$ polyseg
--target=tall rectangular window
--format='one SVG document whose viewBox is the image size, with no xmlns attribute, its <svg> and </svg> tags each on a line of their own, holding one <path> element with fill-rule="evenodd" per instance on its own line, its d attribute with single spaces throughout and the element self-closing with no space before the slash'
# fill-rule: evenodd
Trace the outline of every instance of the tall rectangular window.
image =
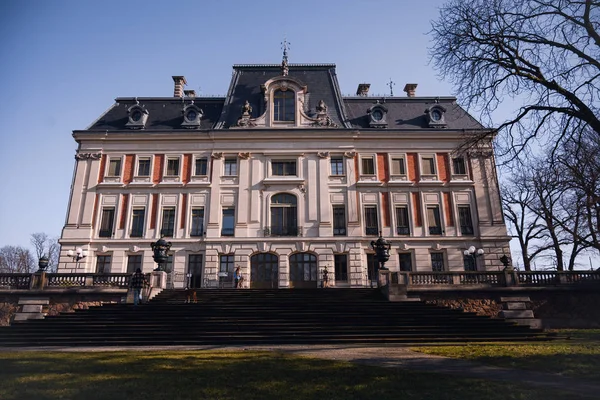
<svg viewBox="0 0 600 400">
<path fill-rule="evenodd" d="M 207 158 L 197 158 L 195 161 L 194 175 L 197 176 L 206 176 L 207 174 L 207 168 L 208 162 Z"/>
<path fill-rule="evenodd" d="M 421 162 L 421 174 L 426 175 L 435 175 L 435 161 L 433 157 L 422 157 Z"/>
<path fill-rule="evenodd" d="M 237 176 L 237 159 L 235 158 L 226 158 L 224 161 L 224 175 L 227 176 Z"/>
<path fill-rule="evenodd" d="M 393 157 L 391 161 L 391 174 L 394 175 L 405 175 L 406 173 L 404 158 L 402 157 Z"/>
<path fill-rule="evenodd" d="M 162 219 L 161 235 L 163 235 L 166 237 L 174 237 L 175 215 L 175 208 L 163 208 Z"/>
<path fill-rule="evenodd" d="M 191 288 L 198 288 L 203 287 L 202 275 L 203 254 L 190 254 L 188 257 L 188 264 L 187 273 L 191 275 L 186 283 L 187 286 Z"/>
<path fill-rule="evenodd" d="M 412 271 L 412 258 L 411 253 L 399 253 L 399 261 L 400 271 L 403 271 L 408 272 Z"/>
<path fill-rule="evenodd" d="M 463 157 L 457 157 L 452 159 L 453 163 L 453 173 L 456 175 L 466 175 L 466 168 L 465 161 Z"/>
<path fill-rule="evenodd" d="M 150 171 L 151 161 L 149 157 L 142 157 L 138 159 L 138 165 L 137 176 L 144 177 L 150 176 Z"/>
<path fill-rule="evenodd" d="M 228 208 L 223 208 L 222 213 L 222 225 L 221 236 L 234 236 L 234 232 L 235 220 L 234 222 L 235 214 L 235 208 L 231 207 L 226 207 Z"/>
<path fill-rule="evenodd" d="M 396 207 L 396 214 L 397 234 L 402 235 L 410 235 L 409 215 L 407 206 Z"/>
<path fill-rule="evenodd" d="M 179 176 L 179 172 L 180 170 L 179 168 L 180 160 L 177 156 L 177 158 L 168 158 L 167 161 L 167 166 L 166 175 L 169 176 Z"/>
<path fill-rule="evenodd" d="M 459 219 L 461 234 L 466 235 L 473 235 L 474 231 L 472 222 L 470 206 L 468 205 L 459 205 L 458 207 Z"/>
<path fill-rule="evenodd" d="M 373 158 L 362 158 L 361 161 L 361 166 L 362 168 L 361 173 L 364 175 L 374 175 L 375 173 L 374 161 Z"/>
<path fill-rule="evenodd" d="M 109 255 L 99 255 L 98 257 L 97 255 L 96 273 L 101 274 L 107 274 L 111 272 L 110 270 L 111 264 L 111 256 Z"/>
<path fill-rule="evenodd" d="M 476 262 L 474 257 L 469 255 L 470 256 L 463 256 L 464 268 L 465 271 L 477 271 Z"/>
<path fill-rule="evenodd" d="M 234 260 L 234 254 L 224 254 L 220 256 L 219 275 L 219 279 L 221 286 L 225 281 L 229 281 L 233 278 L 233 274 L 235 269 Z"/>
<path fill-rule="evenodd" d="M 297 176 L 296 169 L 296 161 L 287 161 L 280 160 L 271 162 L 272 174 L 274 176 Z"/>
<path fill-rule="evenodd" d="M 428 206 L 427 209 L 429 232 L 430 235 L 441 235 L 442 231 L 439 206 L 435 205 L 436 206 Z"/>
<path fill-rule="evenodd" d="M 115 159 L 110 159 L 108 172 L 108 176 L 112 177 L 116 177 L 120 176 L 121 168 L 121 161 L 120 157 Z"/>
<path fill-rule="evenodd" d="M 336 282 L 343 281 L 348 281 L 347 260 L 347 254 L 335 254 L 334 257 L 335 274 L 335 278 Z"/>
<path fill-rule="evenodd" d="M 374 235 L 378 235 L 378 221 L 377 208 L 374 206 L 368 206 L 364 208 L 365 218 L 365 234 L 370 236 Z"/>
<path fill-rule="evenodd" d="M 436 272 L 440 272 L 445 270 L 444 265 L 444 254 L 441 252 L 432 252 L 431 255 L 432 271 Z"/>
<path fill-rule="evenodd" d="M 204 208 L 193 208 L 191 218 L 191 229 L 190 236 L 195 237 L 203 236 L 204 214 Z"/>
<path fill-rule="evenodd" d="M 344 175 L 343 161 L 343 157 L 331 157 L 330 159 L 331 171 L 331 175 Z"/>
<path fill-rule="evenodd" d="M 141 208 L 139 209 L 133 209 L 132 214 L 132 223 L 130 237 L 143 237 L 144 233 L 144 229 L 145 209 Z"/>
<path fill-rule="evenodd" d="M 136 271 L 137 268 L 140 268 L 140 270 L 143 270 L 142 265 L 142 255 L 130 255 L 128 256 L 127 265 L 127 273 L 132 274 Z"/>
<path fill-rule="evenodd" d="M 113 232 L 115 208 L 104 208 L 102 211 L 101 222 L 100 224 L 99 237 L 108 237 L 108 238 L 112 237 Z"/>
<path fill-rule="evenodd" d="M 344 236 L 347 234 L 346 229 L 346 211 L 344 205 L 333 205 L 333 232 L 334 236 Z"/>
<path fill-rule="evenodd" d="M 370 253 L 368 254 L 367 255 L 367 278 L 370 282 L 371 281 L 377 278 L 377 274 L 376 273 L 379 269 L 380 265 L 375 254 L 371 253 Z"/>
</svg>

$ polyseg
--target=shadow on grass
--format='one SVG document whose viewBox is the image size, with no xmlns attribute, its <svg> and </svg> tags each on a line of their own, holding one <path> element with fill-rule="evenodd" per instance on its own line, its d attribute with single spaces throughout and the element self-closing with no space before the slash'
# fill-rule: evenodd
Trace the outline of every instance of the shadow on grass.
<svg viewBox="0 0 600 400">
<path fill-rule="evenodd" d="M 564 399 L 566 394 L 553 391 L 538 390 L 512 384 L 491 382 L 482 380 L 454 378 L 430 373 L 419 373 L 332 361 L 298 357 L 278 353 L 241 351 L 237 352 L 195 351 L 133 352 L 85 353 L 53 353 L 31 352 L 0 353 L 0 398 L 4 400 L 25 399 L 126 399 L 130 400 L 177 399 L 384 399 L 482 399 L 490 400 L 503 399 Z"/>
</svg>

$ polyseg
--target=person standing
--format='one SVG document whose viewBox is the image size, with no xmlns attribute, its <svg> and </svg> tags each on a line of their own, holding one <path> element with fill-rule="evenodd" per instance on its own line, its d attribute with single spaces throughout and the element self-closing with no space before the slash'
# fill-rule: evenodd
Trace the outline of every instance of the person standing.
<svg viewBox="0 0 600 400">
<path fill-rule="evenodd" d="M 144 287 L 149 286 L 149 282 L 142 272 L 140 268 L 137 268 L 135 272 L 132 276 L 130 280 L 130 286 L 133 290 L 134 300 L 134 306 L 138 305 L 140 300 L 141 292 Z"/>
<path fill-rule="evenodd" d="M 241 269 L 240 271 L 240 266 L 237 266 L 234 273 L 234 286 L 235 288 L 239 288 L 242 280 Z"/>
</svg>

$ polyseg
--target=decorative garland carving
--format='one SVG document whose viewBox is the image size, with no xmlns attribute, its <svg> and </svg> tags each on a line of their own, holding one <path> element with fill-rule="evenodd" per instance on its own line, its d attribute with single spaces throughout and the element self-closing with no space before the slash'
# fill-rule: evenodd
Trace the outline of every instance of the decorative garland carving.
<svg viewBox="0 0 600 400">
<path fill-rule="evenodd" d="M 328 158 L 330 156 L 330 152 L 319 152 L 317 153 L 318 157 L 323 158 Z"/>
<path fill-rule="evenodd" d="M 214 152 L 211 154 L 211 158 L 214 159 L 219 159 L 223 157 L 223 152 Z"/>
<path fill-rule="evenodd" d="M 75 159 L 78 160 L 97 160 L 101 159 L 102 155 L 101 153 L 79 153 L 75 154 Z"/>
<path fill-rule="evenodd" d="M 249 159 L 251 154 L 250 152 L 240 152 L 239 154 L 238 152 L 238 157 L 245 160 Z"/>
<path fill-rule="evenodd" d="M 350 150 L 352 151 L 347 151 L 343 153 L 344 157 L 349 158 L 354 158 L 356 155 L 356 151 L 354 150 Z"/>
</svg>

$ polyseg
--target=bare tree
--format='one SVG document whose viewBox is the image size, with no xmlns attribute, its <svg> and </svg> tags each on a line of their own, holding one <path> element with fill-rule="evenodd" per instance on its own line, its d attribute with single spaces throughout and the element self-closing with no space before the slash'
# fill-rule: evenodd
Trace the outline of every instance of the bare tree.
<svg viewBox="0 0 600 400">
<path fill-rule="evenodd" d="M 569 139 L 577 139 L 586 129 L 600 136 L 599 102 L 600 96 L 600 1 L 594 0 L 449 0 L 440 10 L 440 16 L 432 25 L 433 44 L 430 50 L 431 59 L 442 77 L 452 82 L 461 102 L 468 107 L 480 111 L 482 121 L 493 127 L 491 115 L 502 101 L 509 99 L 517 106 L 512 117 L 497 127 L 500 137 L 500 156 L 518 156 L 535 141 L 556 149 Z M 487 132 L 466 144 L 472 146 L 483 140 L 489 140 L 493 132 Z"/>
<path fill-rule="evenodd" d="M 53 272 L 57 270 L 59 256 L 60 246 L 57 238 L 51 238 L 45 233 L 38 233 L 40 232 L 31 234 L 30 242 L 34 247 L 36 255 L 38 259 L 45 255 L 49 258 L 48 271 Z"/>
<path fill-rule="evenodd" d="M 7 273 L 31 273 L 35 271 L 37 267 L 37 263 L 30 250 L 19 246 L 5 246 L 0 249 L 0 272 Z"/>
</svg>

